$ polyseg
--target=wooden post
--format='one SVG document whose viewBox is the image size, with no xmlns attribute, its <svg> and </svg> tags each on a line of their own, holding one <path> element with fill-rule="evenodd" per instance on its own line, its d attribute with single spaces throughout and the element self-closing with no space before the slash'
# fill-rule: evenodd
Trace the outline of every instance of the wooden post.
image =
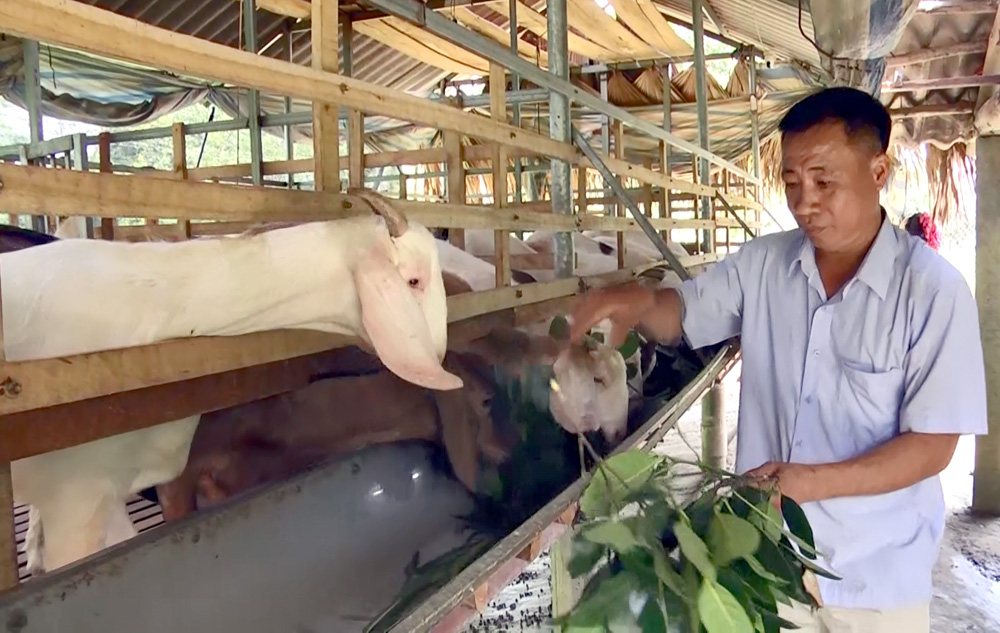
<svg viewBox="0 0 1000 633">
<path fill-rule="evenodd" d="M 492 119 L 501 122 L 506 122 L 506 84 L 505 69 L 497 64 L 491 62 L 489 79 L 490 83 L 490 105 Z M 496 288 L 511 286 L 510 233 L 507 229 L 495 230 L 495 254 Z M 508 153 L 506 147 L 497 142 L 494 146 L 493 162 L 494 207 L 499 210 L 507 206 L 507 173 Z"/>
<path fill-rule="evenodd" d="M 975 466 L 973 476 L 972 509 L 975 514 L 1000 517 L 1000 353 L 1000 248 L 1000 184 L 996 177 L 1000 170 L 1000 135 L 979 135 L 976 144 L 976 243 L 975 296 L 979 311 L 980 335 L 983 348 L 987 405 L 988 435 L 975 437 Z"/>
<path fill-rule="evenodd" d="M 443 142 L 446 153 L 448 202 L 452 204 L 466 205 L 466 185 L 464 163 L 464 150 L 460 133 L 446 130 L 443 133 Z M 458 248 L 465 250 L 465 236 L 464 229 L 449 229 L 449 241 Z"/>
<path fill-rule="evenodd" d="M 0 592 L 15 588 L 19 585 L 18 565 L 14 519 L 14 503 L 12 485 L 11 464 L 7 455 L 0 452 Z M 0 368 L 4 365 L 3 323 L 2 310 L 0 310 Z"/>
<path fill-rule="evenodd" d="M 625 143 L 624 138 L 624 128 L 623 123 L 619 120 L 615 120 L 613 125 L 614 135 L 614 156 L 620 159 L 624 159 L 625 154 L 624 147 Z M 625 232 L 617 232 L 617 256 L 619 269 L 625 268 L 626 247 L 625 236 Z M 616 215 L 624 218 L 627 214 L 627 209 L 623 203 L 616 204 Z M 619 177 L 619 182 L 624 182 L 624 179 Z"/>
<path fill-rule="evenodd" d="M 364 186 L 365 153 L 364 148 L 364 125 L 363 114 L 356 110 L 349 110 L 348 115 L 348 123 L 349 181 L 349 186 L 360 188 Z"/>
<path fill-rule="evenodd" d="M 337 104 L 313 102 L 313 130 L 315 191 L 340 192 L 339 141 L 339 109 Z M 317 69 L 336 73 L 340 73 L 338 19 L 338 0 L 313 0 L 312 5 L 311 38 L 312 42 L 312 66 Z"/>
<path fill-rule="evenodd" d="M 577 169 L 578 185 L 578 194 L 579 198 L 578 207 L 578 214 L 582 216 L 587 214 L 588 210 L 587 193 L 587 168 L 581 164 Z"/>
<path fill-rule="evenodd" d="M 173 123 L 172 129 L 173 155 L 173 168 L 175 177 L 182 180 L 187 180 L 189 175 L 187 163 L 185 125 L 183 122 Z M 191 221 L 186 219 L 181 221 L 184 233 L 186 239 L 191 239 L 192 235 L 191 228 Z"/>
<path fill-rule="evenodd" d="M 725 468 L 727 453 L 727 435 L 725 413 L 725 401 L 724 388 L 721 382 L 717 380 L 703 397 L 702 402 L 702 459 L 708 466 L 719 469 Z"/>
<path fill-rule="evenodd" d="M 98 138 L 99 160 L 99 170 L 103 173 L 112 173 L 111 148 L 111 137 L 110 133 L 105 132 L 100 134 Z M 105 240 L 115 240 L 115 229 L 117 222 L 115 218 L 101 218 L 101 237 Z"/>
</svg>

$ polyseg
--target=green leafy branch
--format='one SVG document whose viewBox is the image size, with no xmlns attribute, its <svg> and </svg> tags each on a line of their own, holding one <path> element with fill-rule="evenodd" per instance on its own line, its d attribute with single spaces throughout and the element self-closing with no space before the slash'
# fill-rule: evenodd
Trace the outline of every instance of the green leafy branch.
<svg viewBox="0 0 1000 633">
<path fill-rule="evenodd" d="M 816 605 L 815 599 L 804 587 L 805 570 L 833 579 L 840 579 L 813 562 L 817 556 L 812 531 L 804 511 L 790 498 L 780 495 L 780 510 L 771 503 L 775 490 L 754 485 L 738 474 L 633 449 L 599 462 L 579 504 L 585 519 L 573 537 L 569 573 L 575 578 L 591 576 L 575 608 L 555 621 L 567 632 L 618 630 L 638 627 L 645 633 L 673 632 L 694 633 L 770 633 L 798 627 L 778 617 L 778 603 Z M 680 465 L 698 466 L 705 475 L 692 502 L 676 503 L 671 492 L 671 480 Z M 627 507 L 636 511 L 625 517 Z"/>
</svg>

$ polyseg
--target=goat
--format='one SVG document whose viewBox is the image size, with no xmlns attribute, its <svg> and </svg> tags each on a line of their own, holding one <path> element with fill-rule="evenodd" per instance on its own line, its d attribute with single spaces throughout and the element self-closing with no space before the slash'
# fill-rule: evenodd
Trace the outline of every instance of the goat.
<svg viewBox="0 0 1000 633">
<path fill-rule="evenodd" d="M 512 430 L 498 430 L 489 410 L 494 388 L 492 370 L 494 364 L 511 365 L 512 349 L 517 362 L 523 363 L 534 354 L 518 342 L 495 352 L 477 341 L 466 344 L 458 343 L 445 356 L 444 366 L 463 376 L 463 390 L 429 391 L 402 380 L 344 349 L 337 352 L 328 376 L 298 390 L 203 415 L 193 439 L 187 464 L 179 477 L 155 488 L 165 521 L 178 520 L 201 508 L 209 507 L 243 491 L 296 474 L 345 453 L 380 443 L 414 440 L 443 442 L 455 477 L 472 492 L 476 490 L 480 464 L 485 460 L 495 464 L 506 457 L 512 444 Z M 444 286 L 448 295 L 472 291 L 466 282 L 443 271 Z"/>
<path fill-rule="evenodd" d="M 407 220 L 384 198 L 367 190 L 349 192 L 362 199 L 373 213 L 334 221 L 308 223 L 247 237 L 209 239 L 172 243 L 138 243 L 69 239 L 0 255 L 6 359 L 16 361 L 59 357 L 150 344 L 171 339 L 200 336 L 228 336 L 284 328 L 316 330 L 354 336 L 396 375 L 427 388 L 447 390 L 462 387 L 462 379 L 441 367 L 447 344 L 447 307 L 437 253 L 429 230 Z M 40 551 L 38 535 L 29 535 L 29 570 L 56 569 L 135 535 L 123 501 L 128 495 L 174 478 L 182 472 L 200 416 L 194 416 L 15 461 L 11 467 L 15 502 L 31 504 L 46 534 L 44 557 Z"/>
<path fill-rule="evenodd" d="M 550 389 L 550 413 L 564 429 L 575 433 L 577 429 L 600 429 L 609 441 L 621 440 L 626 431 L 629 411 L 634 410 L 639 401 L 630 398 L 630 391 L 641 397 L 641 386 L 632 386 L 634 382 L 641 381 L 648 372 L 638 371 L 636 377 L 629 381 L 626 360 L 613 348 L 603 345 L 587 350 L 559 350 L 550 346 L 546 348 L 551 320 L 512 331 L 495 330 L 479 342 L 486 355 L 497 357 L 509 349 L 513 359 L 525 356 L 524 347 L 535 347 L 534 358 L 552 364 L 554 375 L 553 385 Z M 458 277 L 475 290 L 487 290 L 495 287 L 495 267 L 442 240 L 437 240 L 444 275 Z M 652 349 L 645 347 L 626 359 L 629 364 L 641 365 L 644 352 L 651 359 Z M 604 330 L 605 340 L 610 340 L 609 324 L 601 324 L 597 329 Z M 515 341 L 526 336 L 520 344 Z"/>
<path fill-rule="evenodd" d="M 178 520 L 199 509 L 207 508 L 244 491 L 292 476 L 342 455 L 374 444 L 405 441 L 443 442 L 455 477 L 472 492 L 476 490 L 481 462 L 497 463 L 506 457 L 512 443 L 512 431 L 497 432 L 488 410 L 493 391 L 492 368 L 481 358 L 449 351 L 443 365 L 463 377 L 464 389 L 451 391 L 427 390 L 405 381 L 380 367 L 370 374 L 325 378 L 299 390 L 203 415 L 193 440 L 187 465 L 178 478 L 157 486 L 156 493 L 166 521 Z"/>
</svg>

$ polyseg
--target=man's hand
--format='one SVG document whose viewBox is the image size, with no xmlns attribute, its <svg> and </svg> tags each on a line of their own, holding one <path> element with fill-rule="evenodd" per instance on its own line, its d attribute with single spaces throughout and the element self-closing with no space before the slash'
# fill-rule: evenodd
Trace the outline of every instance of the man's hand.
<svg viewBox="0 0 1000 633">
<path fill-rule="evenodd" d="M 776 482 L 779 491 L 800 504 L 847 496 L 867 496 L 885 494 L 911 486 L 929 477 L 939 474 L 949 464 L 960 436 L 952 434 L 930 434 L 906 432 L 862 455 L 845 461 L 812 465 L 793 463 L 769 462 L 747 473 L 747 478 L 757 478 L 763 484 Z"/>
<path fill-rule="evenodd" d="M 762 484 L 776 484 L 776 489 L 780 494 L 773 497 L 772 502 L 780 510 L 780 495 L 787 496 L 800 504 L 821 499 L 822 482 L 819 478 L 819 469 L 815 466 L 795 463 L 769 462 L 745 474 L 747 478 L 757 480 Z"/>
<path fill-rule="evenodd" d="M 681 309 L 679 295 L 671 289 L 657 291 L 633 283 L 620 286 L 593 290 L 583 296 L 571 313 L 570 342 L 579 342 L 588 331 L 604 319 L 612 321 L 611 346 L 621 346 L 630 330 L 642 324 L 653 338 L 667 344 L 675 343 L 681 334 Z"/>
</svg>

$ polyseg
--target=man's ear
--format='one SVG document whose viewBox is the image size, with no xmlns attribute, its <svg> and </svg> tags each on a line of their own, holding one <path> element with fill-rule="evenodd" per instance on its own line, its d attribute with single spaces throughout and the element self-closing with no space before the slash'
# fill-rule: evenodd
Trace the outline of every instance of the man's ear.
<svg viewBox="0 0 1000 633">
<path fill-rule="evenodd" d="M 880 153 L 872 158 L 871 165 L 872 176 L 876 183 L 878 188 L 882 189 L 888 181 L 890 173 L 890 159 L 886 153 Z"/>
</svg>

